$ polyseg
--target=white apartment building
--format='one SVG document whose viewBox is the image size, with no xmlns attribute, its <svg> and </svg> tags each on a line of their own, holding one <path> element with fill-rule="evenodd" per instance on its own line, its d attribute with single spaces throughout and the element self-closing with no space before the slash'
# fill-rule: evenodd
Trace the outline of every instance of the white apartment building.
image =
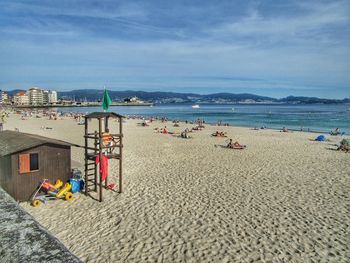
<svg viewBox="0 0 350 263">
<path fill-rule="evenodd" d="M 29 89 L 27 93 L 29 98 L 29 104 L 34 106 L 39 105 L 43 105 L 44 101 L 44 99 L 43 90 L 37 87 L 33 87 Z"/>
<path fill-rule="evenodd" d="M 56 104 L 58 102 L 58 98 L 57 93 L 56 91 L 49 91 L 49 103 Z"/>
<path fill-rule="evenodd" d="M 7 93 L 3 92 L 5 91 L 0 90 L 0 104 L 6 103 L 8 102 L 8 98 L 9 98 Z"/>
<path fill-rule="evenodd" d="M 43 95 L 43 104 L 46 105 L 49 103 L 49 94 L 48 96 L 49 91 L 48 90 L 44 90 L 42 91 Z"/>
<path fill-rule="evenodd" d="M 3 92 L 4 91 L 0 90 L 0 104 L 2 104 L 4 100 L 3 97 Z"/>
<path fill-rule="evenodd" d="M 37 87 L 31 87 L 27 92 L 23 91 L 19 92 L 14 95 L 13 100 L 14 104 L 19 105 L 23 105 L 40 106 L 45 105 L 56 104 L 58 100 L 57 99 L 57 93 L 56 91 L 48 90 L 43 90 Z"/>
<path fill-rule="evenodd" d="M 57 103 L 57 93 L 56 91 L 48 90 L 42 90 L 43 98 L 43 103 L 44 105 L 55 104 Z"/>
<path fill-rule="evenodd" d="M 22 91 L 17 93 L 16 93 L 13 98 L 13 101 L 15 105 L 29 105 L 29 98 L 26 92 Z"/>
</svg>

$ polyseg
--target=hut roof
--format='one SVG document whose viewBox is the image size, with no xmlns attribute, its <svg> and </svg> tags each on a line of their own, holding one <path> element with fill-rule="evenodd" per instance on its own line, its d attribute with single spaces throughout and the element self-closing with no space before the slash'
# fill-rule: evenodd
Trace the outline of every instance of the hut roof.
<svg viewBox="0 0 350 263">
<path fill-rule="evenodd" d="M 62 145 L 67 146 L 72 146 L 72 144 L 67 142 L 49 138 L 37 135 L 6 130 L 1 132 L 0 133 L 0 156 L 3 156 L 22 151 L 35 147 L 46 144 Z"/>
<path fill-rule="evenodd" d="M 95 112 L 85 115 L 86 118 L 102 118 L 106 117 L 119 118 L 123 118 L 125 117 L 121 115 L 113 112 Z"/>
</svg>

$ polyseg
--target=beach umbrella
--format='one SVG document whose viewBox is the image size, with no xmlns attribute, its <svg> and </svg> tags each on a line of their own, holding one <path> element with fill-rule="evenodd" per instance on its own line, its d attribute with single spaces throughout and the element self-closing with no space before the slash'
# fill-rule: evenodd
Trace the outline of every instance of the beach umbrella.
<svg viewBox="0 0 350 263">
<path fill-rule="evenodd" d="M 102 102 L 102 106 L 104 111 L 108 110 L 110 105 L 111 105 L 112 101 L 110 98 L 106 89 L 104 89 L 103 99 Z"/>
<path fill-rule="evenodd" d="M 326 141 L 326 137 L 324 135 L 320 135 L 314 140 L 319 141 Z"/>
</svg>

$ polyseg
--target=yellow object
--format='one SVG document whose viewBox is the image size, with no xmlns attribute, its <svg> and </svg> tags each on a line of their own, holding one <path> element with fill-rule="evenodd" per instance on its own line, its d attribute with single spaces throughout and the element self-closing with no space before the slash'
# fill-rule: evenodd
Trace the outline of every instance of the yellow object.
<svg viewBox="0 0 350 263">
<path fill-rule="evenodd" d="M 60 198 L 64 195 L 71 190 L 71 185 L 68 183 L 66 183 L 63 187 L 56 195 L 57 198 Z"/>
<path fill-rule="evenodd" d="M 65 196 L 65 200 L 68 201 L 74 200 L 73 199 L 73 194 L 70 192 L 68 192 Z"/>
<path fill-rule="evenodd" d="M 34 207 L 38 207 L 41 203 L 41 201 L 39 200 L 36 200 L 32 201 L 32 206 Z"/>
<path fill-rule="evenodd" d="M 57 180 L 54 186 L 57 190 L 58 189 L 61 187 L 62 187 L 63 183 L 61 180 Z"/>
</svg>

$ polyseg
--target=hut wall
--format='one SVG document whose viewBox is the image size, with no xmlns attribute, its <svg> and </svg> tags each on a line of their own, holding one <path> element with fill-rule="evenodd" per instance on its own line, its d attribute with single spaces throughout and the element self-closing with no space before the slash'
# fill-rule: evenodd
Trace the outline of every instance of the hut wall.
<svg viewBox="0 0 350 263">
<path fill-rule="evenodd" d="M 0 186 L 12 196 L 14 196 L 14 192 L 13 181 L 11 165 L 11 156 L 9 155 L 1 157 L 0 158 Z"/>
<path fill-rule="evenodd" d="M 59 179 L 64 183 L 70 178 L 71 168 L 70 146 L 48 145 L 43 145 L 14 155 L 13 154 L 12 161 L 14 181 L 14 198 L 18 201 L 25 201 L 29 200 L 32 195 L 35 191 L 40 183 L 44 179 L 48 179 L 51 183 L 55 183 L 56 180 Z M 39 153 L 39 170 L 27 173 L 19 173 L 19 155 L 27 153 Z"/>
</svg>

